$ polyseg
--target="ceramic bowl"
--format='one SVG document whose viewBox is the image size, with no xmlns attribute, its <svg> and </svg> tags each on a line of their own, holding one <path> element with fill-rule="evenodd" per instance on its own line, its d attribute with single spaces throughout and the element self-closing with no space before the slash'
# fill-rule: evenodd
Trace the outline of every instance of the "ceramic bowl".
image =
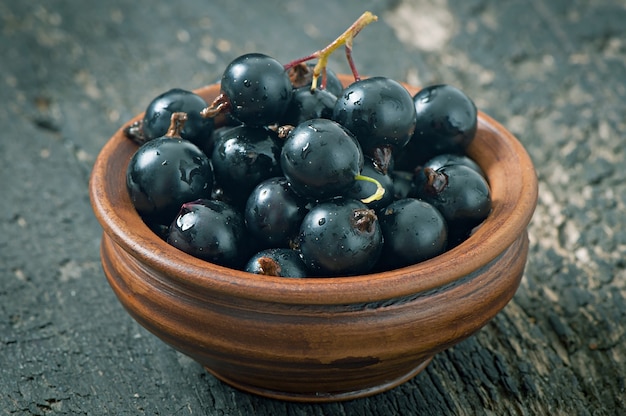
<svg viewBox="0 0 626 416">
<path fill-rule="evenodd" d="M 423 370 L 436 354 L 469 337 L 490 321 L 513 298 L 522 277 L 528 253 L 527 228 L 537 202 L 537 180 L 533 164 L 520 142 L 502 126 L 485 114 L 479 113 L 478 133 L 468 152 L 486 173 L 492 192 L 493 210 L 481 227 L 467 240 L 444 254 L 412 266 L 382 273 L 348 277 L 292 279 L 255 275 L 223 267 L 189 256 L 164 242 L 145 225 L 131 204 L 125 185 L 126 166 L 137 146 L 127 139 L 120 128 L 102 149 L 94 165 L 90 182 L 90 193 L 93 210 L 103 228 L 101 259 L 106 278 L 121 303 L 134 319 L 166 343 L 195 360 L 217 378 L 236 388 L 271 398 L 311 402 L 347 400 L 386 391 L 412 378 Z M 195 91 L 209 102 L 219 93 L 219 85 L 211 85 Z M 412 95 L 419 89 L 407 86 Z M 141 118 L 138 114 L 130 123 Z"/>
</svg>

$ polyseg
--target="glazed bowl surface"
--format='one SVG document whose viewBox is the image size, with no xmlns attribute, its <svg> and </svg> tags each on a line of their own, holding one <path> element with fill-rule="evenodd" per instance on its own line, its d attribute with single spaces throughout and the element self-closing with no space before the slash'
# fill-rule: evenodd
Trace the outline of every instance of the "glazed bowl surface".
<svg viewBox="0 0 626 416">
<path fill-rule="evenodd" d="M 522 277 L 528 252 L 527 228 L 537 203 L 537 178 L 532 162 L 520 142 L 502 126 L 484 113 L 479 112 L 478 132 L 467 153 L 483 168 L 491 188 L 493 210 L 485 221 L 469 239 L 441 255 L 418 264 L 387 272 L 348 277 L 293 279 L 255 275 L 209 263 L 186 254 L 167 244 L 147 227 L 132 206 L 125 185 L 126 166 L 138 146 L 125 137 L 122 126 L 105 145 L 96 160 L 90 180 L 90 194 L 93 210 L 102 227 L 101 258 L 106 278 L 121 303 L 133 318 L 167 344 L 194 359 L 219 379 L 242 390 L 277 399 L 314 402 L 346 400 L 380 393 L 409 380 L 425 368 L 435 355 L 469 337 L 490 321 L 513 298 Z M 210 102 L 219 92 L 219 85 L 211 85 L 194 91 Z M 413 95 L 419 88 L 406 86 Z M 342 82 L 349 83 L 349 78 L 342 75 Z M 143 117 L 138 115 L 125 125 Z"/>
</svg>

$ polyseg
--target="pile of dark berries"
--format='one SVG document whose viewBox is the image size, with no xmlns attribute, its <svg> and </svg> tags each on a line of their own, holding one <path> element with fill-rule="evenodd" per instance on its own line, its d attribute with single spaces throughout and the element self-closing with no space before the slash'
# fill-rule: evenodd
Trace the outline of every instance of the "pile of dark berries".
<svg viewBox="0 0 626 416">
<path fill-rule="evenodd" d="M 477 111 L 473 102 L 462 91 L 449 85 L 430 85 L 413 96 L 399 83 L 383 76 L 361 79 L 351 58 L 352 38 L 377 17 L 366 11 L 345 33 L 323 50 L 284 65 L 269 56 L 253 52 L 234 59 L 222 73 L 220 95 L 210 104 L 193 92 L 173 88 L 154 99 L 148 106 L 143 119 L 125 128 L 126 136 L 140 145 L 127 167 L 127 188 L 135 208 L 148 226 L 174 247 L 209 262 L 254 273 L 288 277 L 324 277 L 357 275 L 399 268 L 432 258 L 464 241 L 491 211 L 490 189 L 482 171 L 464 152 L 476 133 Z M 355 81 L 344 89 L 335 73 L 325 67 L 329 55 L 343 44 Z"/>
</svg>

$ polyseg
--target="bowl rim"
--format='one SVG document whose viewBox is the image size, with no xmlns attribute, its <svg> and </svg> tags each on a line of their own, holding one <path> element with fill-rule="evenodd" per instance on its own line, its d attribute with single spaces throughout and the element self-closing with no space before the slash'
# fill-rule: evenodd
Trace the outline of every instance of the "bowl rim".
<svg viewBox="0 0 626 416">
<path fill-rule="evenodd" d="M 467 152 L 485 172 L 492 190 L 493 205 L 492 212 L 472 236 L 457 246 L 431 259 L 412 265 L 393 270 L 356 276 L 295 279 L 257 275 L 221 266 L 196 258 L 177 249 L 158 237 L 141 219 L 132 205 L 125 186 L 125 168 L 136 146 L 124 136 L 123 128 L 142 117 L 143 113 L 137 115 L 120 127 L 102 148 L 93 166 L 89 184 L 89 193 L 93 210 L 105 234 L 132 256 L 160 273 L 161 278 L 199 293 L 208 291 L 223 296 L 276 303 L 308 305 L 369 303 L 412 296 L 449 285 L 490 263 L 512 244 L 526 229 L 534 212 L 538 195 L 537 176 L 530 157 L 520 142 L 505 128 L 482 111 L 478 111 L 478 133 Z M 207 99 L 215 96 L 219 91 L 219 84 L 211 84 L 193 91 Z M 418 87 L 403 84 L 412 95 L 418 91 Z M 347 76 L 341 76 L 343 82 Z"/>
</svg>

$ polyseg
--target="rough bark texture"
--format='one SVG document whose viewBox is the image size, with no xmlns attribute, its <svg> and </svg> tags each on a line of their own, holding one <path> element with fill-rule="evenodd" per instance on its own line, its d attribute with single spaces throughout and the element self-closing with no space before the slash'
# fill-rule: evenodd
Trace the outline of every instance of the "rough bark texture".
<svg viewBox="0 0 626 416">
<path fill-rule="evenodd" d="M 372 415 L 387 414 L 524 415 L 547 414 L 608 415 L 626 414 L 626 177 L 624 143 L 626 132 L 626 8 L 621 0 L 514 0 L 424 0 L 345 2 L 304 0 L 255 2 L 241 0 L 156 2 L 115 0 L 99 2 L 49 0 L 45 2 L 0 1 L 0 129 L 0 414 L 225 415 Z M 218 80 L 227 62 L 244 52 L 260 51 L 286 62 L 325 46 L 367 8 L 381 17 L 355 39 L 353 56 L 362 74 L 387 76 L 415 84 L 449 83 L 460 87 L 475 99 L 477 106 L 509 128 L 524 143 L 536 165 L 540 182 L 540 199 L 530 230 L 531 250 L 524 280 L 513 301 L 477 335 L 437 356 L 423 374 L 388 393 L 349 402 L 321 405 L 284 403 L 242 393 L 220 383 L 192 361 L 170 349 L 135 323 L 119 304 L 107 284 L 99 264 L 100 228 L 92 214 L 86 188 L 93 160 L 112 132 L 161 92 L 174 87 L 192 89 Z M 337 73 L 350 71 L 341 52 L 330 60 Z"/>
</svg>

